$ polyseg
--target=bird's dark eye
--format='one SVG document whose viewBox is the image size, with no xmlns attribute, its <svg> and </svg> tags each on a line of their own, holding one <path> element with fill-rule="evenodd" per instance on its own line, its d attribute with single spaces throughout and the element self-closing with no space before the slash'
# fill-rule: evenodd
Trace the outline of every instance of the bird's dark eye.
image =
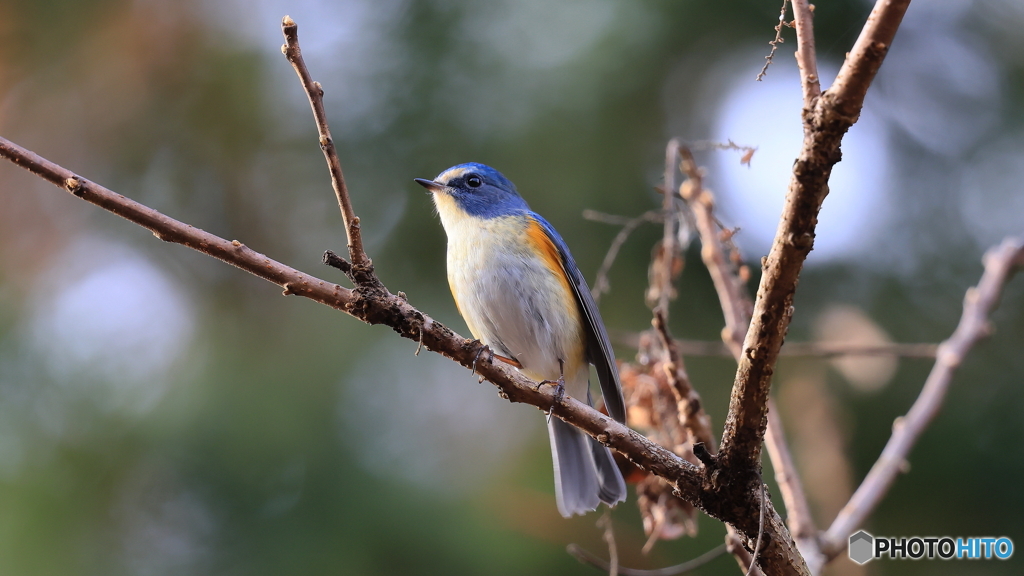
<svg viewBox="0 0 1024 576">
<path fill-rule="evenodd" d="M 482 184 L 482 179 L 478 176 L 474 175 L 470 175 L 466 180 L 467 185 L 472 188 L 479 188 Z"/>
</svg>

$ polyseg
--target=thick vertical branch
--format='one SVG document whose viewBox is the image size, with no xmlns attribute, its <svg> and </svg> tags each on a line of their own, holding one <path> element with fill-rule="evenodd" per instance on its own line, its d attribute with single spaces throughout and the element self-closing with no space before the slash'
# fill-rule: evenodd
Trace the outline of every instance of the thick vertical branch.
<svg viewBox="0 0 1024 576">
<path fill-rule="evenodd" d="M 692 209 L 701 241 L 701 257 L 711 276 L 722 308 L 726 326 L 722 332 L 722 340 L 738 362 L 741 354 L 744 335 L 750 320 L 752 304 L 746 292 L 745 284 L 727 254 L 721 238 L 722 230 L 713 212 L 714 200 L 712 193 L 703 187 L 703 176 L 690 150 L 684 146 L 679 151 L 682 161 L 681 168 L 687 179 L 680 187 L 679 193 Z M 805 558 L 809 555 L 813 558 L 820 556 L 813 536 L 816 532 L 803 489 L 784 438 L 780 422 L 769 399 L 769 418 L 766 435 L 766 440 L 789 517 L 788 524 L 798 549 Z M 729 550 L 737 559 L 744 570 L 750 565 L 750 553 L 737 544 L 740 537 L 731 526 L 727 538 Z"/>
<path fill-rule="evenodd" d="M 802 266 L 813 245 L 818 213 L 825 195 L 832 167 L 840 158 L 840 143 L 847 130 L 858 118 L 866 91 L 883 59 L 910 0 L 879 0 L 853 49 L 844 64 L 835 84 L 818 101 L 812 113 L 806 116 L 803 147 L 796 161 L 782 216 L 770 253 L 763 262 L 764 271 L 758 291 L 752 321 L 744 341 L 743 352 L 735 379 L 723 436 L 721 455 L 723 466 L 738 470 L 753 470 L 758 466 L 766 423 L 767 401 L 775 365 L 791 319 L 793 298 Z"/>
</svg>

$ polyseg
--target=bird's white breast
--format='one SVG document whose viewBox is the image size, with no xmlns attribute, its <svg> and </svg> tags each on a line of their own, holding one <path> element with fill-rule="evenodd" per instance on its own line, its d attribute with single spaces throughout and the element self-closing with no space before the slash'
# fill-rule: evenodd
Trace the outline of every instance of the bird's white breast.
<svg viewBox="0 0 1024 576">
<path fill-rule="evenodd" d="M 588 366 L 584 358 L 585 343 L 577 304 L 564 279 L 554 273 L 527 234 L 530 222 L 524 215 L 482 219 L 462 214 L 449 214 L 439 205 L 440 214 L 449 237 L 447 259 L 449 283 L 459 309 L 473 334 L 500 354 L 511 356 L 520 362 L 526 375 L 537 380 L 556 380 L 560 374 L 559 359 L 564 360 L 566 380 L 571 396 L 585 397 Z"/>
</svg>

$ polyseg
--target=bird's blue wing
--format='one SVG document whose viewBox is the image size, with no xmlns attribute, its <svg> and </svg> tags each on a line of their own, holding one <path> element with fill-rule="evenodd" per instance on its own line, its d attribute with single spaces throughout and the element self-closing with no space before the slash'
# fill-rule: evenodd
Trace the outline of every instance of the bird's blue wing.
<svg viewBox="0 0 1024 576">
<path fill-rule="evenodd" d="M 562 268 L 568 279 L 585 323 L 587 339 L 587 359 L 595 366 L 601 386 L 602 393 L 609 415 L 619 422 L 625 422 L 625 407 L 615 359 L 606 329 L 604 325 L 597 305 L 594 301 L 586 281 L 572 257 L 566 244 L 550 224 L 540 216 L 531 212 L 528 216 L 539 224 L 559 252 Z"/>
</svg>

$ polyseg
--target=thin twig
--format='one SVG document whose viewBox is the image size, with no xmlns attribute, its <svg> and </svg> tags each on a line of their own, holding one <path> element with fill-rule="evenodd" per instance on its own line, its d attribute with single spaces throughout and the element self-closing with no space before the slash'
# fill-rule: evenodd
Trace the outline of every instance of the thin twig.
<svg viewBox="0 0 1024 576">
<path fill-rule="evenodd" d="M 926 343 L 896 343 L 873 345 L 852 344 L 837 342 L 787 342 L 783 347 L 780 355 L 790 357 L 820 357 L 827 358 L 841 356 L 892 356 L 908 358 L 934 358 L 938 348 L 938 344 Z"/>
<path fill-rule="evenodd" d="M 710 194 L 703 189 L 703 177 L 690 150 L 680 146 L 679 153 L 682 159 L 681 168 L 688 179 L 680 188 L 680 195 L 690 205 L 702 243 L 701 256 L 711 276 L 722 307 L 726 325 L 723 335 L 723 339 L 736 358 L 740 355 L 743 337 L 749 324 L 752 306 L 744 284 L 735 272 L 720 242 L 719 225 L 713 214 L 713 201 Z"/>
<path fill-rule="evenodd" d="M 666 152 L 664 174 L 664 183 L 666 192 L 663 196 L 663 204 L 664 224 L 661 260 L 663 267 L 661 273 L 658 304 L 667 320 L 669 313 L 669 303 L 673 289 L 673 271 L 676 254 L 676 241 L 675 226 L 677 221 L 674 203 L 675 178 L 679 143 L 676 139 L 671 139 L 666 147 Z"/>
<path fill-rule="evenodd" d="M 668 330 L 667 321 L 662 310 L 655 309 L 652 324 L 660 340 L 665 357 L 664 367 L 677 402 L 677 411 L 684 427 L 688 432 L 691 445 L 701 442 L 713 454 L 718 450 L 712 430 L 710 418 L 703 409 L 700 397 L 690 382 L 681 357 Z"/>
<path fill-rule="evenodd" d="M 928 343 L 896 343 L 864 345 L 840 342 L 791 342 L 787 341 L 780 351 L 780 357 L 826 358 L 849 356 L 889 356 L 916 359 L 933 359 L 936 355 L 938 344 Z M 684 356 L 723 357 L 736 357 L 724 341 L 713 341 L 682 339 L 676 339 L 675 342 L 680 354 Z M 610 330 L 610 336 L 615 344 L 637 349 L 640 343 L 640 334 L 635 332 Z"/>
<path fill-rule="evenodd" d="M 649 218 L 651 222 L 658 223 L 663 221 L 663 216 L 660 210 L 652 210 L 638 217 L 634 217 L 619 215 L 605 213 L 590 209 L 585 209 L 582 214 L 582 217 L 587 220 L 597 222 L 618 226 L 625 226 L 637 218 Z"/>
<path fill-rule="evenodd" d="M 657 222 L 662 220 L 663 216 L 659 211 L 649 211 L 639 216 L 626 220 L 622 223 L 622 227 L 611 243 L 598 272 L 591 293 L 595 301 L 599 301 L 602 294 L 610 290 L 608 275 L 613 264 L 621 248 L 633 231 L 645 222 Z M 596 217 L 587 218 L 601 213 L 586 211 L 583 217 L 593 220 L 611 223 L 608 219 L 600 220 Z"/>
<path fill-rule="evenodd" d="M 745 576 L 751 576 L 756 565 L 762 541 L 764 530 L 764 526 L 766 502 L 766 494 L 767 488 L 761 480 L 760 484 L 761 492 L 759 519 L 758 523 L 759 527 L 754 549 L 751 555 L 751 561 L 745 573 Z"/>
<path fill-rule="evenodd" d="M 788 514 L 788 523 L 791 533 L 797 540 L 814 537 L 816 532 L 808 501 L 790 452 L 786 443 L 781 421 L 773 402 L 770 399 L 768 416 L 769 424 L 766 436 L 766 447 L 770 454 L 775 470 L 775 477 Z"/>
<path fill-rule="evenodd" d="M 797 33 L 797 48 L 795 55 L 800 73 L 804 105 L 804 110 L 809 112 L 813 110 L 821 93 L 820 84 L 817 70 L 816 55 L 813 27 L 813 9 L 808 0 L 793 0 L 794 21 Z"/>
<path fill-rule="evenodd" d="M 774 402 L 769 398 L 768 409 L 768 422 L 765 438 L 765 444 L 775 472 L 775 476 L 787 513 L 787 524 L 801 554 L 807 563 L 811 574 L 818 574 L 825 560 L 821 553 L 817 537 L 818 533 L 810 510 L 810 506 L 797 469 L 786 441 L 780 416 Z"/>
<path fill-rule="evenodd" d="M 744 156 L 752 154 L 757 151 L 757 147 L 737 144 L 732 139 L 727 139 L 725 143 L 718 141 L 706 140 L 689 141 L 682 145 L 693 151 L 720 150 L 724 151 L 728 150 L 745 152 Z"/>
<path fill-rule="evenodd" d="M 713 214 L 713 199 L 711 193 L 703 188 L 703 175 L 688 147 L 679 146 L 680 169 L 688 178 L 679 186 L 679 194 L 690 207 L 702 242 L 701 256 L 712 278 L 721 303 L 727 326 L 722 333 L 723 340 L 735 357 L 739 357 L 741 340 L 749 320 L 752 307 L 743 282 L 725 254 L 722 239 L 724 228 Z M 748 575 L 752 573 L 761 575 L 762 571 L 756 567 L 757 554 L 750 555 L 742 545 L 728 548 Z M 676 356 L 680 355 L 674 341 L 668 344 L 670 337 L 664 325 L 659 326 L 655 315 L 655 327 L 666 349 Z M 757 547 L 759 548 L 764 529 L 765 500 L 762 493 L 759 514 Z M 739 542 L 742 538 L 733 525 L 728 525 L 727 542 Z M 709 450 L 707 457 L 716 450 L 713 443 L 705 443 L 704 448 Z M 801 561 L 798 557 L 794 562 L 797 571 Z M 710 428 L 710 419 L 705 415 L 703 420 Z M 710 460 L 705 466 L 713 466 L 715 460 Z M 713 438 L 709 430 L 707 437 Z M 773 508 L 772 515 L 777 516 Z"/>
<path fill-rule="evenodd" d="M 744 335 L 749 325 L 753 306 L 747 293 L 746 283 L 736 266 L 742 261 L 734 247 L 732 257 L 727 257 L 725 243 L 731 236 L 714 214 L 714 200 L 711 192 L 703 188 L 703 175 L 690 150 L 682 146 L 679 151 L 681 159 L 680 169 L 688 178 L 680 187 L 679 192 L 692 211 L 702 246 L 701 253 L 702 259 L 712 278 L 719 299 L 726 325 L 722 332 L 722 343 L 732 357 L 739 363 Z M 743 546 L 730 546 L 730 551 L 748 575 L 755 570 L 757 554 L 749 555 Z M 764 493 L 759 508 L 759 515 L 757 547 L 759 547 L 764 528 Z M 729 542 L 738 542 L 741 538 L 733 533 L 736 528 L 729 526 Z M 790 465 L 787 475 L 797 476 L 795 468 Z M 786 463 L 781 464 L 772 459 L 777 469 Z M 759 484 L 763 485 L 758 472 Z M 770 425 L 768 435 L 772 437 Z M 789 448 L 782 446 L 787 453 Z"/>
<path fill-rule="evenodd" d="M 703 189 L 701 173 L 690 151 L 684 147 L 680 149 L 682 160 L 681 168 L 688 178 L 679 191 L 689 204 L 694 214 L 702 244 L 701 254 L 718 294 L 726 324 L 722 332 L 722 347 L 738 362 L 741 354 L 743 337 L 749 324 L 752 307 L 745 284 L 725 252 L 720 231 L 724 228 L 713 214 L 713 200 L 710 192 Z M 787 523 L 799 549 L 805 558 L 818 558 L 817 543 L 813 536 L 815 530 L 806 497 L 783 434 L 773 403 L 769 397 L 765 440 L 789 516 Z M 757 554 L 755 550 L 747 572 L 753 567 Z M 763 531 L 763 524 L 759 523 L 759 533 Z"/>
<path fill-rule="evenodd" d="M 732 554 L 737 562 L 740 569 L 745 571 L 749 569 L 754 557 L 743 544 L 743 538 L 740 532 L 732 526 L 727 526 L 726 545 L 727 551 Z M 763 571 L 755 564 L 752 572 L 749 576 L 764 576 Z"/>
<path fill-rule="evenodd" d="M 618 570 L 619 576 L 677 576 L 694 570 L 723 555 L 726 551 L 726 545 L 722 544 L 689 561 L 676 565 L 658 569 L 638 569 L 619 566 Z M 603 571 L 607 571 L 610 567 L 609 563 L 575 544 L 570 544 L 567 548 L 567 552 L 582 563 L 589 564 Z"/>
<path fill-rule="evenodd" d="M 282 29 L 286 42 L 282 47 L 282 52 L 293 67 L 298 76 L 310 102 L 318 132 L 320 145 L 326 159 L 332 180 L 332 184 L 346 228 L 348 241 L 349 257 L 353 265 L 358 268 L 366 268 L 373 265 L 363 249 L 359 220 L 354 212 L 336 149 L 327 122 L 323 101 L 323 90 L 321 85 L 313 80 L 305 64 L 298 41 L 297 30 L 298 26 L 290 16 L 285 16 L 282 21 Z"/>
<path fill-rule="evenodd" d="M 906 415 L 895 421 L 892 434 L 881 454 L 846 506 L 842 510 L 822 538 L 822 550 L 829 557 L 835 557 L 847 547 L 849 535 L 862 524 L 884 496 L 904 465 L 909 452 L 926 427 L 935 417 L 940 409 L 954 374 L 973 345 L 991 331 L 988 316 L 998 303 L 1003 287 L 1016 270 L 1024 266 L 1024 238 L 1007 238 L 1000 245 L 989 250 L 983 258 L 985 270 L 977 286 L 967 290 L 961 319 L 952 335 L 940 345 L 936 361 L 918 397 Z"/>
<path fill-rule="evenodd" d="M 609 576 L 616 576 L 620 573 L 618 555 L 610 509 L 605 509 L 600 519 L 598 520 L 597 525 L 603 532 L 602 536 L 608 547 L 609 554 L 608 571 Z"/>
<path fill-rule="evenodd" d="M 775 27 L 776 35 L 775 39 L 769 42 L 771 49 L 769 54 L 765 58 L 766 62 L 756 78 L 757 81 L 761 81 L 766 74 L 768 68 L 771 64 L 776 51 L 779 44 L 784 43 L 782 36 L 782 29 L 785 24 L 785 18 L 788 0 L 784 0 L 780 11 L 779 22 Z"/>
<path fill-rule="evenodd" d="M 283 288 L 287 294 L 301 295 L 345 312 L 357 299 L 354 291 L 300 272 L 250 249 L 238 241 L 229 241 L 169 217 L 157 211 L 92 182 L 5 139 L 0 137 L 0 155 L 79 198 L 133 222 L 149 230 L 160 240 L 183 245 L 237 267 Z"/>
</svg>

